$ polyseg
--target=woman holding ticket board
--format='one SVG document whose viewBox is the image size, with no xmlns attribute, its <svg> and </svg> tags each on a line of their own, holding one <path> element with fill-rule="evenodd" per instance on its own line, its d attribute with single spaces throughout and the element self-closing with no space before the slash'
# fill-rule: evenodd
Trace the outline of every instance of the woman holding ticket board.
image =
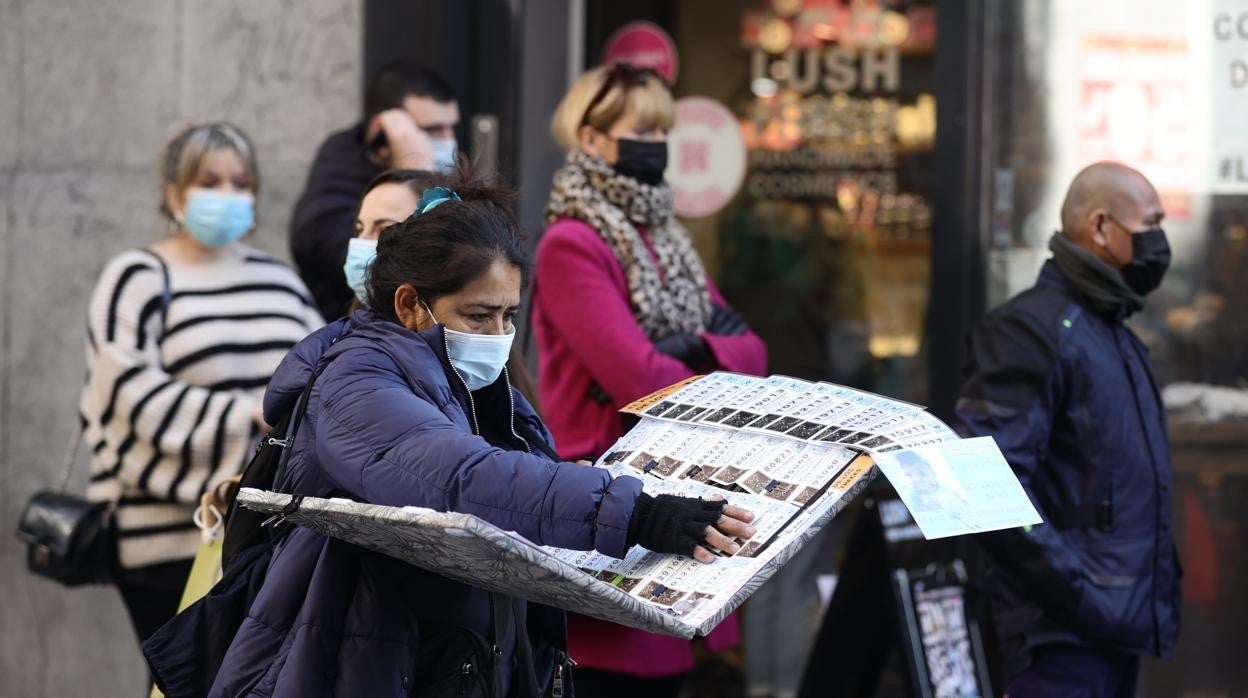
<svg viewBox="0 0 1248 698">
<path fill-rule="evenodd" d="M 764 375 L 767 349 L 713 286 L 687 234 L 674 217 L 672 188 L 663 180 L 667 162 L 667 134 L 674 122 L 674 100 L 662 78 L 653 72 L 618 64 L 591 69 L 576 81 L 553 115 L 552 134 L 568 152 L 564 166 L 555 174 L 547 214 L 548 226 L 538 246 L 533 321 L 539 352 L 539 389 L 545 414 L 564 457 L 596 459 L 626 431 L 619 409 L 636 399 L 694 375 L 719 370 Z M 691 643 L 574 615 L 568 620 L 572 655 L 581 666 L 578 676 L 598 695 L 674 696 L 693 665 Z M 738 642 L 735 616 L 710 635 L 707 642 L 715 650 Z"/>
<path fill-rule="evenodd" d="M 709 563 L 712 548 L 736 549 L 729 536 L 751 536 L 751 514 L 718 501 L 644 495 L 638 480 L 554 459 L 547 430 L 527 401 L 512 387 L 505 367 L 528 265 L 511 207 L 512 193 L 478 184 L 461 170 L 453 182 L 425 189 L 413 216 L 384 230 L 367 273 L 368 306 L 351 315 L 347 331 L 326 350 L 318 337 L 292 351 L 276 372 L 265 399 L 266 413 L 273 421 L 297 408 L 306 389 L 306 407 L 274 489 L 287 493 L 468 513 L 541 544 L 622 556 L 634 543 L 661 552 L 686 553 Z M 571 696 L 563 612 L 545 606 L 513 602 L 302 527 L 283 527 L 261 589 L 224 658 L 210 696 Z"/>
</svg>

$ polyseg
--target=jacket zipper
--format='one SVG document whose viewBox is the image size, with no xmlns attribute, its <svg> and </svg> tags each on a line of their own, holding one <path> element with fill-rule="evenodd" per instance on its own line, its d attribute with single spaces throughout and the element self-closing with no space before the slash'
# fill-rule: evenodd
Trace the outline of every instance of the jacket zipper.
<svg viewBox="0 0 1248 698">
<path fill-rule="evenodd" d="M 555 672 L 552 684 L 552 698 L 562 698 L 564 694 L 564 685 L 563 672 L 564 668 L 562 664 L 557 664 L 555 668 Z"/>
<path fill-rule="evenodd" d="M 555 669 L 551 684 L 551 694 L 552 698 L 562 698 L 564 694 L 564 677 L 565 667 L 574 667 L 578 664 L 564 652 L 560 651 L 556 651 L 556 660 Z"/>
<path fill-rule="evenodd" d="M 481 435 L 474 399 L 471 390 L 462 375 L 449 359 L 450 354 L 449 341 L 446 337 L 444 330 L 443 334 L 448 360 L 448 364 L 463 386 L 468 396 L 471 416 L 475 435 Z"/>
<path fill-rule="evenodd" d="M 460 695 L 468 695 L 469 685 L 472 673 L 472 665 L 470 662 L 466 662 L 461 666 L 460 679 Z"/>
<path fill-rule="evenodd" d="M 512 386 L 509 375 L 509 369 L 504 365 L 503 372 L 506 383 L 510 406 L 510 412 L 509 427 L 514 438 L 522 444 L 523 444 L 527 452 L 532 453 L 532 449 L 528 442 L 519 435 L 515 429 L 516 412 L 514 395 Z"/>
</svg>

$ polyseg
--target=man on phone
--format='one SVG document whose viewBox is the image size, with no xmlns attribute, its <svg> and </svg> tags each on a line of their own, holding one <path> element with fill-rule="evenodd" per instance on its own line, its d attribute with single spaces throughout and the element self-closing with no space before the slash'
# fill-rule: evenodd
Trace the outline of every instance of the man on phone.
<svg viewBox="0 0 1248 698">
<path fill-rule="evenodd" d="M 344 279 L 343 265 L 353 231 L 355 211 L 369 181 L 386 169 L 397 168 L 439 172 L 449 171 L 454 163 L 457 147 L 455 131 L 460 119 L 459 106 L 449 84 L 429 68 L 403 63 L 392 63 L 381 68 L 366 85 L 364 119 L 352 127 L 331 135 L 320 147 L 311 168 L 304 190 L 296 204 L 291 221 L 290 244 L 296 266 L 327 322 L 345 314 L 354 296 Z"/>
</svg>

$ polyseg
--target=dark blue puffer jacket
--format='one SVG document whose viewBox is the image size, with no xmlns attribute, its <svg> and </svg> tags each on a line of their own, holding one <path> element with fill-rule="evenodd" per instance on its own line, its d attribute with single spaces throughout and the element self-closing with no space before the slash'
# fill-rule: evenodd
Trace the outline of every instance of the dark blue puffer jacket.
<svg viewBox="0 0 1248 698">
<path fill-rule="evenodd" d="M 274 377 L 265 400 L 266 416 L 273 420 L 291 409 L 317 364 L 328 362 L 316 383 L 278 490 L 314 496 L 346 496 L 358 501 L 397 506 L 411 505 L 469 513 L 538 543 L 623 556 L 627 527 L 642 483 L 630 477 L 613 480 L 602 470 L 548 460 L 515 434 L 512 412 L 539 434 L 548 435 L 531 407 L 503 376 L 493 385 L 471 394 L 449 364 L 441 325 L 417 334 L 363 309 L 307 338 L 286 357 Z M 490 605 L 487 593 L 296 526 L 277 548 L 263 586 L 226 656 L 211 692 L 212 696 L 405 696 L 431 678 L 415 676 L 414 665 L 421 631 L 440 626 L 466 627 L 488 637 Z M 528 626 L 537 649 L 566 647 L 563 612 L 530 603 Z"/>
<path fill-rule="evenodd" d="M 1179 566 L 1173 536 L 1172 473 L 1164 409 L 1153 380 L 1146 348 L 1123 322 L 1125 311 L 1102 315 L 1095 312 L 1053 261 L 1045 263 L 1036 285 L 992 312 L 976 331 L 971 344 L 957 414 L 957 429 L 965 436 L 993 436 L 1046 523 L 1042 525 L 978 536 L 1000 568 L 993 590 L 994 610 L 1008 676 L 1024 667 L 1031 647 L 1056 642 L 1111 648 L 1132 653 L 1169 656 L 1179 631 Z"/>
</svg>

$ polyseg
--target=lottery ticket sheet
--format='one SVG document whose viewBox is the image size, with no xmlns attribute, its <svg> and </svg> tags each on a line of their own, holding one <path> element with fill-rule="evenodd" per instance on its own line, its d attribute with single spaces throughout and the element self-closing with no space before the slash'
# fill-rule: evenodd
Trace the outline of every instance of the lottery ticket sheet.
<svg viewBox="0 0 1248 698">
<path fill-rule="evenodd" d="M 684 555 L 659 554 L 635 546 L 621 560 L 597 552 L 541 547 L 471 516 L 405 507 L 395 508 L 337 500 L 307 500 L 288 520 L 390 555 L 466 583 L 655 632 L 684 637 L 708 634 L 854 498 L 877 473 L 876 459 L 897 463 L 904 454 L 957 441 L 957 434 L 921 407 L 846 387 L 779 376 L 764 378 L 721 372 L 690 379 L 630 404 L 623 411 L 641 419 L 593 464 L 617 477 L 638 477 L 646 493 L 724 499 L 753 513 L 756 534 L 738 543 L 735 553 L 713 550 L 718 559 L 707 565 Z M 1007 478 L 985 472 L 951 495 L 928 490 L 930 479 L 943 486 L 948 478 L 927 478 L 910 489 L 921 494 L 930 526 L 914 511 L 924 534 L 951 535 L 967 517 L 941 514 L 945 504 L 967 505 L 970 490 L 1015 494 Z M 1021 515 L 1012 496 L 1009 510 L 976 509 L 969 520 L 1001 527 Z M 263 511 L 279 510 L 289 496 L 251 491 L 239 501 Z M 961 452 L 974 455 L 978 466 L 996 465 L 982 443 Z M 953 465 L 958 451 L 942 451 Z"/>
<path fill-rule="evenodd" d="M 861 455 L 835 467 L 837 475 L 806 505 L 769 499 L 744 492 L 723 492 L 727 500 L 755 511 L 759 530 L 734 556 L 721 554 L 711 565 L 683 555 L 658 554 L 635 545 L 622 560 L 597 553 L 540 546 L 471 515 L 412 507 L 390 507 L 338 499 L 304 498 L 293 512 L 290 495 L 245 488 L 237 501 L 248 509 L 282 515 L 285 522 L 305 526 L 466 584 L 657 633 L 686 638 L 708 634 L 806 544 L 866 486 L 877 472 L 869 458 Z M 646 474 L 645 490 L 654 493 L 706 494 L 708 486 L 692 480 L 666 479 Z M 616 464 L 611 469 L 622 474 L 630 467 Z"/>
</svg>

